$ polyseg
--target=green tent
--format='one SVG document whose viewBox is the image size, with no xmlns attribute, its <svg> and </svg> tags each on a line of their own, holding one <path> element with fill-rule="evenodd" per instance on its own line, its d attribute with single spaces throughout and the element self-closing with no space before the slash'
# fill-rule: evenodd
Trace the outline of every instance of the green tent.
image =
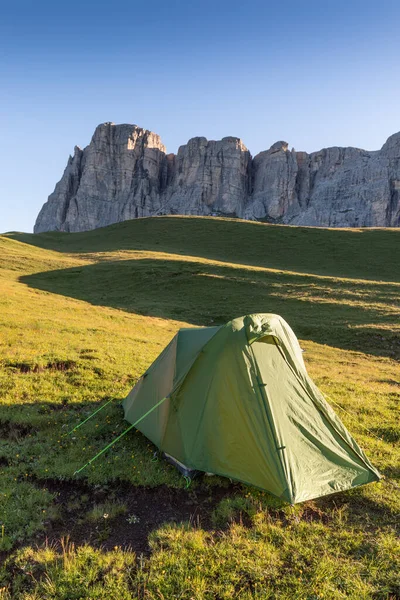
<svg viewBox="0 0 400 600">
<path fill-rule="evenodd" d="M 180 329 L 173 339 L 142 377 L 124 401 L 125 418 L 132 424 L 158 403 L 157 407 L 141 421 L 138 429 L 168 456 L 187 468 L 221 475 L 259 487 L 293 504 L 379 480 L 379 474 L 307 374 L 298 340 L 289 326 L 280 316 L 272 314 L 255 314 L 235 319 L 220 327 Z"/>
</svg>

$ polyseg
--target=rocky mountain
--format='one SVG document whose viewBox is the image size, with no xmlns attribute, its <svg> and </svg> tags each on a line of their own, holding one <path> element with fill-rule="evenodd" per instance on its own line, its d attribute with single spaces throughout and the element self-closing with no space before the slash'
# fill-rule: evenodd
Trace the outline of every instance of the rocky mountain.
<svg viewBox="0 0 400 600">
<path fill-rule="evenodd" d="M 228 136 L 219 141 L 209 141 L 203 137 L 195 137 L 179 149 L 177 155 L 168 154 L 158 135 L 135 125 L 106 123 L 97 127 L 90 143 L 85 149 L 75 148 L 74 155 L 70 157 L 63 175 L 37 217 L 34 231 L 83 231 L 138 217 L 171 214 L 234 216 L 247 219 L 299 225 L 339 227 L 400 227 L 400 133 L 391 136 L 379 151 L 372 152 L 354 148 L 333 147 L 309 154 L 290 150 L 286 142 L 279 141 L 253 158 L 240 139 Z"/>
</svg>

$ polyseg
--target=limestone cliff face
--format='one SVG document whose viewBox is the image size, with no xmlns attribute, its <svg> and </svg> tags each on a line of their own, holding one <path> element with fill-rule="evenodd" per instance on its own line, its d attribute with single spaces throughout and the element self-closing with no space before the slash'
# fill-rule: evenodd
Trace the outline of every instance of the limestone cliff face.
<svg viewBox="0 0 400 600">
<path fill-rule="evenodd" d="M 289 219 L 293 211 L 297 212 L 298 204 L 296 186 L 298 171 L 298 165 L 295 152 L 288 150 L 288 144 L 282 141 L 276 143 L 267 151 L 259 153 L 253 160 L 252 194 L 246 213 L 247 218 L 264 219 L 281 221 Z"/>
<path fill-rule="evenodd" d="M 54 230 L 69 231 L 80 231 L 92 229 L 116 222 L 143 216 L 148 216 L 159 210 L 161 203 L 161 193 L 166 181 L 166 170 L 165 149 L 158 135 L 133 125 L 115 125 L 107 123 L 97 127 L 90 144 L 83 151 L 76 147 L 74 156 L 70 157 L 63 176 L 39 214 L 35 226 L 35 232 Z"/>
<path fill-rule="evenodd" d="M 208 141 L 203 137 L 198 137 L 190 140 L 187 145 L 180 147 L 177 155 L 171 163 L 170 178 L 164 197 L 163 213 L 203 215 L 212 214 L 216 212 L 226 215 L 241 215 L 250 192 L 251 160 L 251 155 L 239 138 L 229 137 L 224 138 L 220 141 Z"/>
<path fill-rule="evenodd" d="M 133 125 L 117 125 L 106 123 L 97 127 L 90 144 L 83 150 L 75 148 L 74 156 L 69 158 L 64 174 L 38 215 L 34 231 L 82 231 L 137 217 L 166 214 L 223 215 L 290 224 L 344 227 L 383 226 L 400 226 L 400 133 L 391 136 L 380 151 L 370 152 L 354 148 L 329 148 L 310 154 L 289 150 L 287 142 L 278 142 L 253 158 L 239 138 L 228 137 L 218 141 L 208 141 L 202 137 L 194 138 L 179 148 L 177 155 L 167 153 L 158 135 Z"/>
</svg>

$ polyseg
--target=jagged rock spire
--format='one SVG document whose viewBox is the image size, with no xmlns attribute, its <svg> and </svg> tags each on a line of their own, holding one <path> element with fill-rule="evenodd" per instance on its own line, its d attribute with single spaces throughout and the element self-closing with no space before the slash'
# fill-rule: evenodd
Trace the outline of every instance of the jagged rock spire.
<svg viewBox="0 0 400 600">
<path fill-rule="evenodd" d="M 83 231 L 138 217 L 165 214 L 222 215 L 292 224 L 343 227 L 400 226 L 400 133 L 391 136 L 380 151 L 369 152 L 355 148 L 329 148 L 309 154 L 290 150 L 287 142 L 279 141 L 253 158 L 240 139 L 228 136 L 219 141 L 209 141 L 203 137 L 195 137 L 179 149 L 177 155 L 168 154 L 158 135 L 135 125 L 104 123 L 96 128 L 90 144 L 83 150 L 77 147 L 68 161 L 64 174 L 38 215 L 34 231 Z"/>
</svg>

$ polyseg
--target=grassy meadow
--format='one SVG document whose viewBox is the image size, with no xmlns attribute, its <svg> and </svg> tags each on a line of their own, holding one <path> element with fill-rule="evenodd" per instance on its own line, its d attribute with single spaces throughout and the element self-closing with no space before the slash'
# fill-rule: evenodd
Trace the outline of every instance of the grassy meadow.
<svg viewBox="0 0 400 600">
<path fill-rule="evenodd" d="M 400 412 L 400 264 L 398 260 L 399 230 L 336 230 L 278 226 L 225 219 L 162 217 L 131 221 L 86 233 L 3 234 L 0 240 L 0 599 L 43 600 L 98 599 L 203 600 L 216 598 L 305 600 L 400 599 Z M 138 432 L 131 432 L 77 477 L 72 474 L 126 428 L 120 402 L 181 326 L 216 325 L 250 312 L 278 312 L 288 321 L 301 341 L 308 370 L 333 407 L 385 478 L 381 482 L 291 507 L 258 490 L 217 477 L 196 478 L 187 490 L 185 480 L 168 464 L 154 456 L 155 447 Z M 110 399 L 110 405 L 73 434 L 66 436 L 73 426 Z"/>
</svg>

